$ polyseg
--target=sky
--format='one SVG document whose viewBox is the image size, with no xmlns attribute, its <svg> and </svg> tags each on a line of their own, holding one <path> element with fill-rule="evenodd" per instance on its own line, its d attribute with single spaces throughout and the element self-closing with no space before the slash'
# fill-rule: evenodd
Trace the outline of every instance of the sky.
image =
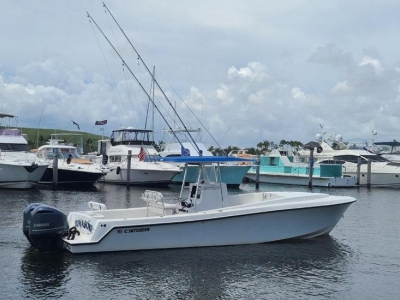
<svg viewBox="0 0 400 300">
<path fill-rule="evenodd" d="M 79 130 L 73 122 L 78 124 L 81 131 L 109 136 L 111 131 L 121 127 L 154 128 L 156 142 L 168 139 L 161 133 L 168 128 L 201 128 L 205 145 L 252 147 L 265 140 L 278 143 L 282 140 L 306 143 L 315 139 L 316 134 L 323 132 L 342 136 L 344 140 L 371 140 L 372 132 L 376 132 L 375 141 L 400 140 L 400 34 L 400 2 L 393 0 L 370 1 L 318 0 L 291 0 L 283 1 L 261 0 L 236 0 L 104 1 L 126 35 L 127 39 L 103 6 L 102 1 L 89 0 L 52 1 L 48 0 L 1 0 L 0 7 L 3 13 L 0 22 L 0 112 L 17 115 L 19 127 L 54 128 L 61 130 Z M 150 72 L 154 71 L 160 89 L 155 88 L 154 99 Z M 149 98 L 153 99 L 156 107 L 153 120 Z M 107 120 L 106 126 L 95 126 L 95 121 Z"/>
</svg>

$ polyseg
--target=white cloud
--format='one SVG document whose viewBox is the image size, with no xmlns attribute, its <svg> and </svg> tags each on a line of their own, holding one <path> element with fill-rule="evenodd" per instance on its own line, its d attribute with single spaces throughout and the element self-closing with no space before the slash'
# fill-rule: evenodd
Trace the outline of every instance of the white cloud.
<svg viewBox="0 0 400 300">
<path fill-rule="evenodd" d="M 301 91 L 301 89 L 297 87 L 291 89 L 292 93 L 294 99 L 299 99 L 304 100 L 306 97 L 305 93 Z"/>
<path fill-rule="evenodd" d="M 383 70 L 383 68 L 380 63 L 378 59 L 374 59 L 370 57 L 366 56 L 365 57 L 364 56 L 359 64 L 359 66 L 372 66 L 377 74 L 380 75 L 382 74 Z"/>
<path fill-rule="evenodd" d="M 336 94 L 344 94 L 348 93 L 353 90 L 352 89 L 349 85 L 347 81 L 343 81 L 345 82 L 340 82 L 333 88 L 332 92 Z"/>
<path fill-rule="evenodd" d="M 237 69 L 233 66 L 229 68 L 228 73 L 228 78 L 230 79 L 234 79 L 238 77 L 242 78 L 246 78 L 250 80 L 261 81 L 262 81 L 268 78 L 268 76 L 267 72 L 268 68 L 264 65 L 259 62 L 251 62 L 246 65 L 248 66 L 243 68 Z"/>
</svg>

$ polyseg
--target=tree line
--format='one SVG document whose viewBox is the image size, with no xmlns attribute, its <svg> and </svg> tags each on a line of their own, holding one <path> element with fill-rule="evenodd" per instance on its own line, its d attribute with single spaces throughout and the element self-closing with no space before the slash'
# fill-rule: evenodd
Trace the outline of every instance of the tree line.
<svg viewBox="0 0 400 300">
<path fill-rule="evenodd" d="M 242 150 L 246 150 L 247 154 L 256 155 L 261 155 L 265 154 L 273 149 L 275 149 L 279 147 L 289 146 L 293 148 L 301 148 L 304 144 L 298 141 L 291 141 L 281 140 L 278 145 L 276 143 L 272 141 L 265 140 L 258 143 L 257 143 L 256 147 L 247 147 Z M 239 150 L 243 149 L 236 146 L 229 146 L 223 149 L 214 147 L 215 146 L 211 146 L 207 149 L 214 154 L 212 155 L 217 155 L 219 156 L 228 154 L 232 151 L 235 150 Z"/>
</svg>

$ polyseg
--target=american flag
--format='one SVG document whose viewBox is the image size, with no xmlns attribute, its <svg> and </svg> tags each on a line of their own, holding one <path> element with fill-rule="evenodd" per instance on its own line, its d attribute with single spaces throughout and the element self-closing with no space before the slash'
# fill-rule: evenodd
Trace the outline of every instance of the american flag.
<svg viewBox="0 0 400 300">
<path fill-rule="evenodd" d="M 138 155 L 139 161 L 143 161 L 145 157 L 146 153 L 146 151 L 142 146 Z"/>
</svg>

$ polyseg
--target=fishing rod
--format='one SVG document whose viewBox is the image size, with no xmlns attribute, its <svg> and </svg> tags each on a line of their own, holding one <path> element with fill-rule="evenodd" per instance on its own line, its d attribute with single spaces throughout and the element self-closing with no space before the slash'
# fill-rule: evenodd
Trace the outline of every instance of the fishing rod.
<svg viewBox="0 0 400 300">
<path fill-rule="evenodd" d="M 165 98 L 183 126 L 186 131 L 193 142 L 196 149 L 200 156 L 202 151 L 201 151 L 197 144 L 185 125 L 183 121 L 178 114 L 176 110 L 167 96 L 155 78 L 150 70 L 145 63 L 136 49 L 131 42 L 113 15 L 104 2 L 103 1 L 103 5 L 109 13 L 131 46 L 135 52 L 137 54 L 138 58 L 144 66 L 152 78 L 154 82 L 162 93 Z"/>
<path fill-rule="evenodd" d="M 87 15 L 89 19 L 89 22 L 93 22 L 104 37 L 121 60 L 122 62 L 127 68 L 136 81 L 152 103 L 153 103 L 153 105 L 157 110 L 160 114 L 163 119 L 166 123 L 170 130 L 172 131 L 172 127 L 171 127 L 166 119 L 163 115 L 160 110 L 146 90 L 132 71 L 125 61 L 121 55 L 107 37 L 87 11 Z M 175 137 L 178 141 L 182 148 L 183 148 L 183 146 L 176 135 L 174 134 Z"/>
</svg>

